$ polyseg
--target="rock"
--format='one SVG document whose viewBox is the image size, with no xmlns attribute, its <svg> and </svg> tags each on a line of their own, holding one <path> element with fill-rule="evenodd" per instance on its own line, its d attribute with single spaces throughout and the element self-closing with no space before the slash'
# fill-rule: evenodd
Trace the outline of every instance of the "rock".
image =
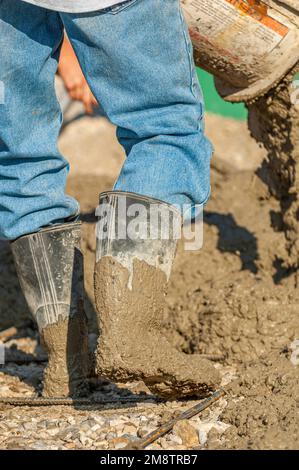
<svg viewBox="0 0 299 470">
<path fill-rule="evenodd" d="M 33 430 L 37 428 L 36 423 L 30 422 L 26 422 L 22 425 L 23 427 L 26 431 L 31 430 Z M 15 423 L 14 426 L 11 427 L 15 427 Z"/>
<path fill-rule="evenodd" d="M 115 449 L 117 450 L 125 448 L 130 442 L 130 439 L 123 437 L 118 437 L 109 441 L 109 449 Z"/>
<path fill-rule="evenodd" d="M 9 422 L 5 423 L 6 427 L 10 429 L 13 429 L 17 427 L 17 423 L 13 422 Z M 28 430 L 29 429 L 33 429 L 35 426 L 30 423 L 24 423 L 23 425 L 24 429 Z"/>
<path fill-rule="evenodd" d="M 109 430 L 108 428 L 104 428 L 100 427 L 95 431 L 98 437 L 98 438 L 103 435 L 108 435 L 106 434 L 110 431 Z"/>
<path fill-rule="evenodd" d="M 88 422 L 83 422 L 82 424 L 81 422 L 80 429 L 81 431 L 85 433 L 89 431 L 90 431 L 90 426 Z"/>
<path fill-rule="evenodd" d="M 166 450 L 169 449 L 170 446 L 170 442 L 164 437 L 163 436 L 160 440 L 160 444 L 162 448 L 162 449 Z"/>
<path fill-rule="evenodd" d="M 43 421 L 43 423 L 45 423 L 46 428 L 49 429 L 56 429 L 59 425 L 60 424 L 56 421 Z"/>
<path fill-rule="evenodd" d="M 93 445 L 93 441 L 83 433 L 81 431 L 79 434 L 79 440 L 81 444 L 85 447 L 91 447 Z"/>
<path fill-rule="evenodd" d="M 131 416 L 130 418 L 130 422 L 125 423 L 127 424 L 131 424 L 135 426 L 137 428 L 139 428 L 140 425 L 142 420 L 141 419 L 140 417 L 135 417 Z M 147 422 L 147 419 L 146 420 Z"/>
<path fill-rule="evenodd" d="M 141 438 L 145 437 L 148 433 L 148 428 L 144 427 L 142 427 L 138 429 L 137 434 L 138 437 Z"/>
<path fill-rule="evenodd" d="M 49 445 L 47 442 L 38 441 L 34 443 L 30 446 L 32 448 L 30 449 L 39 450 L 48 450 L 50 446 Z"/>
<path fill-rule="evenodd" d="M 117 436 L 116 432 L 109 431 L 106 436 L 105 438 L 109 441 L 114 439 L 118 437 Z"/>
<path fill-rule="evenodd" d="M 51 436 L 52 436 L 52 437 L 57 435 L 59 432 L 60 431 L 59 428 L 52 428 L 54 429 L 47 430 L 46 433 Z"/>
<path fill-rule="evenodd" d="M 6 449 L 15 450 L 19 450 L 28 448 L 28 442 L 27 444 L 23 441 L 22 443 L 21 439 L 18 439 L 17 437 L 12 437 L 8 439 L 7 439 L 4 444 Z"/>
<path fill-rule="evenodd" d="M 123 433 L 126 434 L 132 435 L 136 436 L 137 434 L 137 430 L 135 426 L 133 424 L 130 423 L 126 424 L 123 428 Z"/>
<path fill-rule="evenodd" d="M 178 445 L 182 445 L 183 443 L 182 439 L 179 435 L 173 434 L 175 435 L 170 436 L 169 440 L 170 444 Z"/>
<path fill-rule="evenodd" d="M 98 440 L 98 436 L 96 432 L 91 432 L 93 433 L 89 433 L 88 436 L 93 442 L 94 443 Z"/>
<path fill-rule="evenodd" d="M 103 426 L 107 423 L 107 420 L 105 418 L 98 416 L 94 416 L 94 420 L 98 425 Z"/>
<path fill-rule="evenodd" d="M 158 423 L 156 426 L 152 425 L 144 425 L 140 427 L 137 431 L 137 436 L 139 437 L 143 437 L 153 432 L 157 429 L 158 425 Z"/>
<path fill-rule="evenodd" d="M 102 427 L 98 424 L 97 423 L 91 427 L 92 434 L 93 433 L 95 433 L 99 431 L 99 429 L 100 431 Z"/>
<path fill-rule="evenodd" d="M 66 443 L 65 445 L 65 449 L 66 448 L 70 450 L 72 450 L 76 449 L 76 444 L 73 442 L 69 442 L 71 443 Z"/>
<path fill-rule="evenodd" d="M 75 441 L 73 440 L 79 439 L 80 435 L 79 429 L 77 427 L 73 426 L 71 427 L 66 428 L 57 434 L 56 433 L 56 437 L 61 440 L 66 442 L 71 441 Z M 49 431 L 49 434 L 51 434 L 51 432 L 55 430 L 55 427 L 54 429 Z"/>
<path fill-rule="evenodd" d="M 116 417 L 118 418 L 111 419 L 109 422 L 110 427 L 116 427 L 114 428 L 122 427 L 127 424 L 127 420 L 121 417 Z"/>
<path fill-rule="evenodd" d="M 40 420 L 37 424 L 37 428 L 40 429 L 47 429 L 47 421 L 45 420 L 41 421 Z"/>
<path fill-rule="evenodd" d="M 102 450 L 107 450 L 109 445 L 107 441 L 103 440 L 104 441 L 99 441 L 94 443 L 94 446 L 97 448 L 95 449 Z"/>
<path fill-rule="evenodd" d="M 196 430 L 188 421 L 189 420 L 181 420 L 176 423 L 173 429 L 173 433 L 179 437 L 181 438 L 182 442 L 183 445 L 189 448 L 194 447 L 199 445 L 199 441 L 198 434 Z"/>
<path fill-rule="evenodd" d="M 91 418 L 92 419 L 89 419 L 85 420 L 82 424 L 88 428 L 90 429 L 96 425 L 100 424 L 95 420 Z"/>
</svg>

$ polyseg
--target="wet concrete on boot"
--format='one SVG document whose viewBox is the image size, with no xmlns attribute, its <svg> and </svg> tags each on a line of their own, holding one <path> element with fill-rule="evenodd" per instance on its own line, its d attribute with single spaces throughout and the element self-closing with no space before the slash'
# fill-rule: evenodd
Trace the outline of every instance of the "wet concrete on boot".
<svg viewBox="0 0 299 470">
<path fill-rule="evenodd" d="M 268 158 L 260 169 L 259 174 L 269 187 L 270 194 L 280 201 L 280 205 L 283 229 L 286 237 L 288 253 L 284 261 L 285 266 L 294 269 L 299 268 L 299 140 L 299 109 L 295 102 L 297 94 L 292 85 L 294 78 L 299 71 L 299 63 L 295 68 L 273 89 L 249 107 L 249 127 L 254 137 L 265 146 L 268 152 Z"/>
<path fill-rule="evenodd" d="M 204 396 L 209 392 L 216 389 L 220 381 L 218 373 L 212 364 L 197 355 L 187 355 L 176 350 L 161 333 L 167 281 L 164 272 L 137 259 L 133 260 L 133 274 L 132 289 L 128 288 L 130 275 L 129 271 L 112 257 L 105 256 L 96 264 L 95 281 L 95 293 L 98 312 L 100 334 L 97 353 L 97 371 L 99 375 L 118 382 L 123 382 L 143 380 L 150 390 L 155 394 L 171 399 L 187 396 Z"/>
<path fill-rule="evenodd" d="M 65 397 L 69 396 L 76 397 L 86 396 L 88 393 L 88 385 L 86 380 L 89 364 L 87 327 L 86 320 L 80 314 L 68 320 L 60 320 L 55 324 L 50 325 L 43 329 L 41 333 L 41 340 L 48 354 L 48 365 L 44 372 L 43 397 Z"/>
</svg>

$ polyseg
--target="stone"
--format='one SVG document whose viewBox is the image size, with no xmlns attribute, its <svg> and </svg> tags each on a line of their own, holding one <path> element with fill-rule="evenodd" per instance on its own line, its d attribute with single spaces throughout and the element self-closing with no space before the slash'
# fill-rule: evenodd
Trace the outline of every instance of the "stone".
<svg viewBox="0 0 299 470">
<path fill-rule="evenodd" d="M 109 441 L 109 449 L 115 449 L 117 450 L 125 448 L 130 442 L 130 439 L 123 437 L 118 437 Z"/>
<path fill-rule="evenodd" d="M 138 429 L 137 434 L 138 437 L 141 438 L 145 437 L 148 433 L 148 428 L 144 427 L 142 427 Z"/>
<path fill-rule="evenodd" d="M 181 438 L 182 442 L 183 445 L 189 448 L 191 448 L 199 445 L 199 441 L 198 434 L 196 430 L 188 421 L 189 420 L 181 420 L 176 423 L 173 429 L 173 433 Z"/>
<path fill-rule="evenodd" d="M 79 434 L 79 440 L 81 444 L 85 447 L 91 447 L 93 445 L 93 441 L 83 433 L 81 431 Z"/>
<path fill-rule="evenodd" d="M 137 430 L 135 426 L 129 423 L 130 424 L 125 425 L 123 428 L 123 433 L 126 434 L 132 435 L 136 436 L 137 434 Z"/>
<path fill-rule="evenodd" d="M 182 438 L 178 435 L 174 434 L 175 435 L 170 436 L 169 440 L 170 444 L 181 445 L 183 444 Z"/>
<path fill-rule="evenodd" d="M 38 441 L 36 442 L 31 445 L 31 449 L 38 450 L 48 450 L 50 446 L 47 442 Z"/>
<path fill-rule="evenodd" d="M 95 449 L 103 450 L 107 450 L 109 445 L 109 443 L 107 441 L 103 440 L 104 441 L 99 441 L 94 443 L 94 446 L 97 448 Z"/>
</svg>

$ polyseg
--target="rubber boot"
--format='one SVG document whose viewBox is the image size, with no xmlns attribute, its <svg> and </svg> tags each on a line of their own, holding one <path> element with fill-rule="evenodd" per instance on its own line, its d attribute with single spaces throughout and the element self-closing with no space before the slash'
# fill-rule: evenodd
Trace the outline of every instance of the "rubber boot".
<svg viewBox="0 0 299 470">
<path fill-rule="evenodd" d="M 20 238 L 11 244 L 20 283 L 32 314 L 37 322 L 42 342 L 48 354 L 48 365 L 44 373 L 43 396 L 48 397 L 74 397 L 85 396 L 88 392 L 87 380 L 88 364 L 88 342 L 87 319 L 84 310 L 84 293 L 83 256 L 80 249 L 81 231 L 81 225 L 78 221 L 66 224 L 54 226 Z"/>
<path fill-rule="evenodd" d="M 142 380 L 153 393 L 168 399 L 173 399 L 189 396 L 205 396 L 219 385 L 219 374 L 211 363 L 197 355 L 187 355 L 176 350 L 162 334 L 162 322 L 166 291 L 176 251 L 178 229 L 181 225 L 181 216 L 177 209 L 161 201 L 119 191 L 101 194 L 97 214 L 99 218 L 97 226 L 97 252 L 95 272 L 95 294 L 100 334 L 97 351 L 97 374 L 119 383 Z"/>
</svg>

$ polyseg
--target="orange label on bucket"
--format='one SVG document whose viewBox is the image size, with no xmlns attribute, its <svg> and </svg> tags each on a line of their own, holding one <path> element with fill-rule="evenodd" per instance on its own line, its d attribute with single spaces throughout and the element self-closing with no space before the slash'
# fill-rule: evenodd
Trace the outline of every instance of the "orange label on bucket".
<svg viewBox="0 0 299 470">
<path fill-rule="evenodd" d="M 207 44 L 213 44 L 213 47 L 218 49 L 224 55 L 230 55 L 231 59 L 236 61 L 240 59 L 250 61 L 251 58 L 264 55 L 275 49 L 288 33 L 289 29 L 282 16 L 277 14 L 277 12 L 267 6 L 263 1 L 251 0 L 181 0 L 183 9 L 190 29 L 190 34 L 196 49 L 198 41 L 199 49 L 203 40 Z"/>
<path fill-rule="evenodd" d="M 284 37 L 288 33 L 289 29 L 284 25 L 272 17 L 268 15 L 268 6 L 261 1 L 253 0 L 227 0 L 225 1 L 237 9 L 242 13 L 251 17 L 262 24 L 271 29 L 280 35 Z"/>
</svg>

